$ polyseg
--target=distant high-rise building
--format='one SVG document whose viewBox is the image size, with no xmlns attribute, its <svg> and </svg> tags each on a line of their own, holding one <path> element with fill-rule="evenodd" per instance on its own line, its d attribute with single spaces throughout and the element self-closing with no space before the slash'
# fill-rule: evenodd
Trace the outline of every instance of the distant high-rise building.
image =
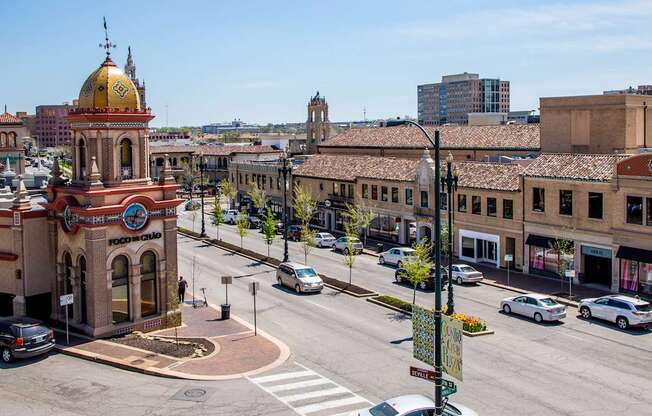
<svg viewBox="0 0 652 416">
<path fill-rule="evenodd" d="M 466 124 L 468 120 L 468 113 L 508 113 L 510 108 L 510 90 L 509 81 L 486 78 L 479 78 L 479 74 L 466 73 L 442 76 L 441 83 L 425 84 L 417 86 L 418 100 L 418 121 L 423 124 L 442 124 L 449 123 Z"/>
<path fill-rule="evenodd" d="M 136 87 L 140 100 L 141 108 L 147 108 L 146 101 L 146 88 L 144 79 L 142 85 L 136 75 L 136 67 L 133 60 L 130 45 L 128 51 L 127 63 L 125 64 L 124 71 L 125 73 L 134 84 Z"/>
<path fill-rule="evenodd" d="M 602 93 L 605 95 L 624 94 L 647 95 L 652 95 L 652 85 L 639 85 L 636 89 L 631 86 L 626 89 L 618 90 L 609 90 Z"/>
<path fill-rule="evenodd" d="M 66 118 L 70 110 L 76 107 L 76 101 L 72 104 L 66 103 L 59 105 L 41 105 L 36 107 L 36 111 L 34 123 L 34 127 L 32 133 L 36 140 L 37 144 L 40 148 L 54 147 L 62 145 L 67 145 L 70 143 L 71 135 L 70 125 Z"/>
<path fill-rule="evenodd" d="M 317 153 L 317 146 L 328 140 L 330 133 L 330 122 L 328 116 L 328 105 L 324 97 L 321 97 L 318 90 L 315 96 L 311 97 L 307 107 L 308 113 L 308 117 L 306 122 L 307 140 L 307 146 L 306 153 L 311 154 Z"/>
</svg>

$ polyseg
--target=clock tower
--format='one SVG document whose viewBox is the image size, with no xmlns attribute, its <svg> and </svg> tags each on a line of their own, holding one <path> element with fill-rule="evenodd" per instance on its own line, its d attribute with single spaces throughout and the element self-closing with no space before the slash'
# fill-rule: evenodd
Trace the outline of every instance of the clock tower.
<svg viewBox="0 0 652 416">
<path fill-rule="evenodd" d="M 71 325 L 92 336 L 111 336 L 136 330 L 147 331 L 180 324 L 180 313 L 177 294 L 177 237 L 176 208 L 182 201 L 176 198 L 177 186 L 166 163 L 161 181 L 153 182 L 150 177 L 149 164 L 148 122 L 154 118 L 150 109 L 142 107 L 136 85 L 113 62 L 110 55 L 111 44 L 106 36 L 106 59 L 88 77 L 81 88 L 78 106 L 68 114 L 72 132 L 72 176 L 69 181 L 62 178 L 58 163 L 54 166 L 52 179 L 48 189 L 48 202 L 49 242 L 56 266 L 56 278 L 52 286 L 53 318 L 63 320 L 65 311 L 57 304 L 60 295 L 73 293 L 74 301 L 69 316 Z"/>
</svg>

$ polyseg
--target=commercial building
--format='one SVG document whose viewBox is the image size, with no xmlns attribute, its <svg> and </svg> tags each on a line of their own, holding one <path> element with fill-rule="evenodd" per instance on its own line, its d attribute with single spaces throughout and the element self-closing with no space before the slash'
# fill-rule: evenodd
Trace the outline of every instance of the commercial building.
<svg viewBox="0 0 652 416">
<path fill-rule="evenodd" d="M 557 97 L 544 97 L 540 99 L 541 129 L 541 151 L 548 153 L 598 153 L 602 154 L 625 153 L 635 153 L 642 149 L 652 147 L 652 107 L 648 109 L 648 102 L 652 103 L 649 96 L 642 95 L 617 94 L 619 95 L 600 95 Z"/>
<path fill-rule="evenodd" d="M 76 107 L 76 99 L 72 105 L 68 103 L 64 103 L 60 105 L 41 105 L 36 107 L 35 120 L 34 125 L 36 129 L 32 132 L 39 148 L 44 149 L 50 147 L 66 146 L 70 144 L 72 135 L 69 122 L 67 118 L 69 112 Z"/>
<path fill-rule="evenodd" d="M 625 89 L 619 90 L 610 90 L 602 92 L 604 95 L 627 94 L 648 95 L 652 95 L 652 85 L 638 85 L 637 88 L 631 86 Z"/>
<path fill-rule="evenodd" d="M 466 73 L 443 76 L 440 83 L 417 85 L 417 95 L 418 117 L 419 123 L 427 125 L 452 123 L 465 125 L 468 121 L 468 113 L 507 113 L 510 109 L 510 82 L 501 79 L 479 78 L 479 74 Z"/>
<path fill-rule="evenodd" d="M 23 121 L 19 118 L 7 112 L 5 107 L 5 112 L 0 115 L 0 165 L 2 165 L 2 172 L 8 169 L 17 174 L 21 174 L 25 172 L 23 154 L 24 156 L 24 139 L 28 136 L 28 132 Z"/>
<path fill-rule="evenodd" d="M 149 166 L 148 122 L 154 117 L 149 110 L 142 108 L 136 85 L 113 63 L 108 52 L 105 61 L 91 73 L 81 88 L 78 107 L 66 109 L 66 121 L 71 125 L 72 177 L 67 183 L 55 161 L 46 200 L 30 200 L 22 179 L 19 180 L 12 206 L 0 210 L 0 314 L 64 320 L 65 312 L 59 302 L 62 295 L 74 295 L 69 318 L 72 328 L 92 336 L 113 336 L 137 330 L 147 331 L 180 324 L 180 312 L 177 295 L 177 243 L 176 208 L 182 201 L 176 198 L 177 184 L 166 168 L 158 182 L 151 181 Z"/>
</svg>

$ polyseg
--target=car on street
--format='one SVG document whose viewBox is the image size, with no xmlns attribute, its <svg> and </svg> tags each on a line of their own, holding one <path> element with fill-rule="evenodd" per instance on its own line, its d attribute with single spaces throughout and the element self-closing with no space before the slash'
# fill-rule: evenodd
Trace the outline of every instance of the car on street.
<svg viewBox="0 0 652 416">
<path fill-rule="evenodd" d="M 321 248 L 326 247 L 332 247 L 336 239 L 332 234 L 328 233 L 320 232 L 322 233 L 317 233 L 315 236 L 315 242 L 317 246 L 317 247 Z"/>
<path fill-rule="evenodd" d="M 298 225 L 289 225 L 288 227 L 287 236 L 288 234 L 288 239 L 295 241 L 299 241 L 301 238 L 303 230 L 302 226 Z"/>
<path fill-rule="evenodd" d="M 276 234 L 283 234 L 284 230 L 284 225 L 282 221 L 279 221 L 275 224 Z"/>
<path fill-rule="evenodd" d="M 256 216 L 252 215 L 250 215 L 248 216 L 249 224 L 249 228 L 255 229 L 260 228 L 262 227 L 262 223 L 261 219 Z"/>
<path fill-rule="evenodd" d="M 286 286 L 294 289 L 297 293 L 310 292 L 321 292 L 324 286 L 323 281 L 313 267 L 308 266 L 297 263 L 285 262 L 286 263 L 281 263 L 277 269 L 277 281 L 280 286 Z"/>
<path fill-rule="evenodd" d="M 345 254 L 349 254 L 349 240 L 352 249 L 356 254 L 362 253 L 363 249 L 363 244 L 358 238 L 354 237 L 343 236 L 337 239 L 333 244 L 333 248 L 335 251 L 339 251 Z"/>
<path fill-rule="evenodd" d="M 227 209 L 224 215 L 224 222 L 228 224 L 234 225 L 236 221 L 236 219 L 239 213 L 237 210 L 233 209 Z"/>
<path fill-rule="evenodd" d="M 472 267 L 468 265 L 462 264 L 453 264 L 451 268 L 452 268 L 452 273 L 451 273 L 453 281 L 460 285 L 464 283 L 476 283 L 482 281 L 483 277 L 483 274 Z"/>
<path fill-rule="evenodd" d="M 579 306 L 579 313 L 585 319 L 596 318 L 616 323 L 619 328 L 624 330 L 630 327 L 643 327 L 652 328 L 652 305 L 646 301 L 632 297 L 621 295 L 607 295 L 602 297 L 582 299 Z"/>
<path fill-rule="evenodd" d="M 4 318 L 0 320 L 0 357 L 4 363 L 9 363 L 17 359 L 28 358 L 47 353 L 54 348 L 55 344 L 54 334 L 52 330 L 46 326 L 40 321 L 28 318 Z"/>
<path fill-rule="evenodd" d="M 185 210 L 189 211 L 193 211 L 199 209 L 200 209 L 201 205 L 199 201 L 189 200 L 185 203 Z"/>
<path fill-rule="evenodd" d="M 393 248 L 382 253 L 380 253 L 378 262 L 382 265 L 385 264 L 390 264 L 400 268 L 402 267 L 403 263 L 406 259 L 415 255 L 415 250 L 409 247 L 396 247 L 398 248 Z"/>
<path fill-rule="evenodd" d="M 426 396 L 414 394 L 397 397 L 387 400 L 367 410 L 360 411 L 357 416 L 435 416 L 435 404 L 433 400 Z M 444 405 L 443 414 L 446 416 L 478 416 L 478 414 L 470 408 L 449 401 Z"/>
<path fill-rule="evenodd" d="M 500 306 L 501 310 L 506 314 L 514 313 L 533 319 L 538 323 L 545 321 L 558 321 L 566 317 L 567 311 L 565 306 L 557 302 L 548 295 L 529 293 L 530 294 L 521 295 L 507 298 L 502 300 Z"/>
<path fill-rule="evenodd" d="M 435 267 L 433 266 L 430 272 L 430 276 L 428 281 L 420 282 L 418 287 L 423 290 L 435 290 Z M 400 284 L 403 283 L 409 283 L 411 284 L 404 268 L 397 268 L 395 274 L 395 281 Z M 448 275 L 447 270 L 443 267 L 441 267 L 442 290 L 445 290 L 448 283 Z"/>
</svg>

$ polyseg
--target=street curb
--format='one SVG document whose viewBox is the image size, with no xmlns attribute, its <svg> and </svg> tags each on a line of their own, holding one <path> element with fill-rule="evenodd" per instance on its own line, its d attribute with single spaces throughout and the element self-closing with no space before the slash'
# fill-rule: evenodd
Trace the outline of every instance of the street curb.
<svg viewBox="0 0 652 416">
<path fill-rule="evenodd" d="M 488 330 L 476 332 L 471 332 L 463 330 L 463 335 L 469 337 L 476 337 L 481 336 L 494 334 L 494 330 Z"/>
<path fill-rule="evenodd" d="M 328 287 L 339 292 L 342 292 L 351 296 L 358 298 L 365 298 L 377 296 L 380 295 L 376 292 L 372 292 L 365 294 L 357 294 L 330 284 L 324 282 L 324 286 Z"/>
<path fill-rule="evenodd" d="M 493 281 L 489 281 L 484 279 L 478 283 L 482 284 L 511 291 L 516 293 L 525 294 L 531 293 L 533 292 L 501 284 Z M 559 303 L 566 305 L 571 307 L 578 308 L 579 304 L 578 302 L 570 301 L 564 298 L 550 295 L 550 297 Z"/>
<path fill-rule="evenodd" d="M 394 306 L 385 303 L 377 300 L 378 299 L 372 298 L 367 298 L 366 301 L 372 303 L 376 305 L 381 306 L 394 311 L 397 312 L 405 314 L 405 315 L 412 316 L 412 312 L 410 312 L 406 311 Z"/>
</svg>

